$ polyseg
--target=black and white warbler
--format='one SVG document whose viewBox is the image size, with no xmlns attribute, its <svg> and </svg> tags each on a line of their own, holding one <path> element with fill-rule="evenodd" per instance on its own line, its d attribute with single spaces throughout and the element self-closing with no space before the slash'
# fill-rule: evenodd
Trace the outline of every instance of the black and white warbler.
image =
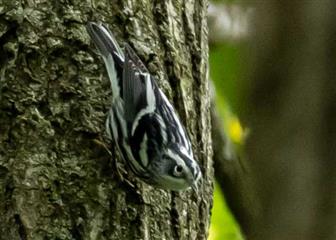
<svg viewBox="0 0 336 240">
<path fill-rule="evenodd" d="M 202 175 L 199 167 L 193 156 L 190 140 L 175 111 L 165 95 L 159 88 L 154 78 L 148 71 L 142 62 L 129 45 L 125 43 L 124 52 L 120 47 L 113 35 L 104 24 L 89 22 L 86 29 L 101 55 L 105 63 L 112 90 L 112 105 L 106 123 L 107 134 L 116 144 L 122 156 L 136 176 L 149 184 L 165 189 L 176 190 L 182 190 L 190 187 L 197 188 L 197 184 Z"/>
</svg>

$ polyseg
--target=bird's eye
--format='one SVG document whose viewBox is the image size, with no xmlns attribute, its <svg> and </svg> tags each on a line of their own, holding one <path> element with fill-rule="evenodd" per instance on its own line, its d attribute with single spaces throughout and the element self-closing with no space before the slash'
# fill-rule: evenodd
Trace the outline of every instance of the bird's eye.
<svg viewBox="0 0 336 240">
<path fill-rule="evenodd" d="M 182 175 L 183 171 L 183 167 L 180 165 L 176 165 L 174 168 L 174 176 L 177 176 L 178 177 Z"/>
</svg>

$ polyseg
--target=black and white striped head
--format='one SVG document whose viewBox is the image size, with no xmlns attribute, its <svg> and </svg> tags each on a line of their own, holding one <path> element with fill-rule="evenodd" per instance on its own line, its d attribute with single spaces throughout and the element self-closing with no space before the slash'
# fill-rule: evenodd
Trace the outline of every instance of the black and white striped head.
<svg viewBox="0 0 336 240">
<path fill-rule="evenodd" d="M 191 187 L 197 192 L 198 188 L 198 183 L 202 175 L 199 167 L 193 156 L 188 153 L 183 147 L 176 145 L 172 145 L 166 148 L 166 149 L 160 156 L 161 160 L 157 161 L 158 164 L 151 169 L 154 177 L 155 184 L 156 184 L 163 188 L 174 190 L 182 190 Z"/>
</svg>

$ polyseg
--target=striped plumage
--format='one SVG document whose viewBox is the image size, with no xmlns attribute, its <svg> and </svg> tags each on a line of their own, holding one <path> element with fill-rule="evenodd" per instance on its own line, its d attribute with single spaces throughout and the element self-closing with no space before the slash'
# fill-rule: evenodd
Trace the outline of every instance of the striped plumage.
<svg viewBox="0 0 336 240">
<path fill-rule="evenodd" d="M 112 33 L 103 25 L 99 23 L 88 23 L 87 28 L 89 34 L 103 58 L 111 84 L 112 92 L 112 105 L 109 111 L 106 123 L 107 134 L 113 139 L 122 155 L 132 171 L 140 178 L 149 184 L 163 188 L 174 190 L 181 190 L 190 187 L 197 187 L 197 183 L 201 176 L 200 169 L 193 156 L 190 140 L 175 111 L 164 94 L 159 88 L 153 76 L 151 76 L 147 69 L 129 45 L 125 44 L 124 52 L 119 46 Z"/>
</svg>

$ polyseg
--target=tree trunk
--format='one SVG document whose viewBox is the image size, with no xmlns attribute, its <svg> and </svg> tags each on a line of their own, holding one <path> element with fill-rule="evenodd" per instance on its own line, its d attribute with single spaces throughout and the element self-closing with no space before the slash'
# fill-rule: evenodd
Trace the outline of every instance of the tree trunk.
<svg viewBox="0 0 336 240">
<path fill-rule="evenodd" d="M 336 90 L 335 86 L 336 66 L 336 41 L 336 2 L 331 0 L 313 1 L 286 0 L 280 3 L 276 0 L 260 1 L 256 12 L 257 20 L 255 41 L 253 47 L 255 53 L 253 63 L 257 64 L 252 71 L 248 86 L 248 120 L 251 124 L 251 134 L 248 141 L 247 151 L 257 184 L 257 191 L 263 210 L 253 232 L 249 234 L 250 239 L 276 239 L 332 240 L 336 239 L 336 163 L 335 159 L 336 139 Z"/>
<path fill-rule="evenodd" d="M 208 54 L 206 17 L 207 3 L 201 0 L 155 1 L 27 1 L 9 0 L 0 4 L 0 144 L 0 239 L 152 239 L 206 239 L 209 225 L 210 208 L 212 204 L 212 183 L 213 177 L 209 106 L 210 106 L 207 75 Z M 112 146 L 112 158 L 104 146 L 104 124 L 110 100 L 110 89 L 102 61 L 96 53 L 85 30 L 85 23 L 90 20 L 107 22 L 120 42 L 127 42 L 132 45 L 152 73 L 157 76 L 159 84 L 175 105 L 192 138 L 194 152 L 203 172 L 202 186 L 198 195 L 191 191 L 173 192 L 155 189 L 135 179 L 128 171 Z M 116 165 L 120 168 L 118 175 Z"/>
</svg>

